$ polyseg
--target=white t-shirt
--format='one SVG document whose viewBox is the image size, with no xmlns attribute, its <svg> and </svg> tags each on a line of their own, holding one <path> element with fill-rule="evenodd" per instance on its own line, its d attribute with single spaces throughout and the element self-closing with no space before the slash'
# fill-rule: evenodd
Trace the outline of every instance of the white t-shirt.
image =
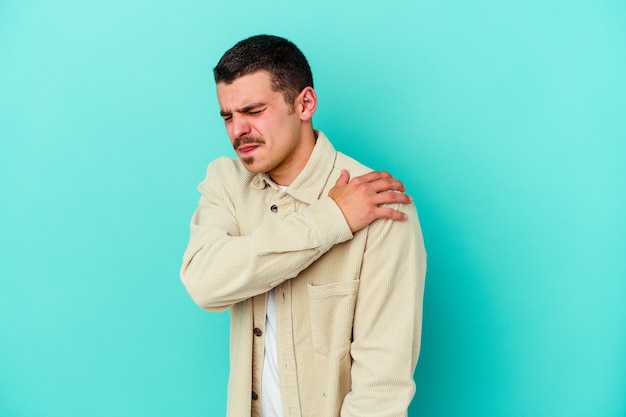
<svg viewBox="0 0 626 417">
<path fill-rule="evenodd" d="M 261 405 L 263 417 L 283 417 L 281 396 L 278 376 L 276 339 L 276 312 L 275 289 L 271 289 L 269 293 L 266 311 L 264 347 L 264 359 L 262 373 L 262 386 Z"/>
</svg>

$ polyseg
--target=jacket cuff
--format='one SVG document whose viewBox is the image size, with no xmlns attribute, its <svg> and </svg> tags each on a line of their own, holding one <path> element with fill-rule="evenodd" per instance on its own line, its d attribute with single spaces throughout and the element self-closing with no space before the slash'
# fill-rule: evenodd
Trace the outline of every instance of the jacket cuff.
<svg viewBox="0 0 626 417">
<path fill-rule="evenodd" d="M 304 217 L 311 226 L 318 237 L 322 252 L 326 252 L 335 245 L 352 239 L 353 235 L 349 226 L 342 212 L 333 199 L 327 196 L 325 196 L 311 205 L 307 210 L 303 212 Z"/>
</svg>

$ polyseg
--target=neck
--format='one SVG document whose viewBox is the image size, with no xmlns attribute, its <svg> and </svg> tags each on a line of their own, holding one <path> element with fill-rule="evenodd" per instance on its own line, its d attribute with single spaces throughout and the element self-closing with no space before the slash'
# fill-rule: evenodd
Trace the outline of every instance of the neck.
<svg viewBox="0 0 626 417">
<path fill-rule="evenodd" d="M 288 186 L 294 181 L 306 165 L 314 149 L 317 135 L 312 128 L 303 132 L 299 145 L 290 158 L 282 163 L 274 169 L 268 173 L 270 177 L 277 185 Z"/>
</svg>

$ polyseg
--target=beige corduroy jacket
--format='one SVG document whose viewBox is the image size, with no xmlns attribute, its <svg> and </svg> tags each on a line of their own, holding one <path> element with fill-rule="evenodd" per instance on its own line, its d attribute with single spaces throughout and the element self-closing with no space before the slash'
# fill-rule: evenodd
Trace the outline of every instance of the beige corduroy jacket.
<svg viewBox="0 0 626 417">
<path fill-rule="evenodd" d="M 237 159 L 221 158 L 209 164 L 206 178 L 200 185 L 201 199 L 191 221 L 190 242 L 184 255 L 181 277 L 190 295 L 199 306 L 210 311 L 231 310 L 230 371 L 227 407 L 227 417 L 260 417 L 261 377 L 267 292 L 275 286 L 278 324 L 277 336 L 279 375 L 284 417 L 404 417 L 415 390 L 413 375 L 419 353 L 426 258 L 418 217 L 413 205 L 396 206 L 408 215 L 407 222 L 379 220 L 353 235 L 339 208 L 327 194 L 334 185 L 342 169 L 347 169 L 353 177 L 371 171 L 354 160 L 336 151 L 323 133 L 318 132 L 317 144 L 305 168 L 284 193 L 266 175 L 249 173 Z"/>
</svg>

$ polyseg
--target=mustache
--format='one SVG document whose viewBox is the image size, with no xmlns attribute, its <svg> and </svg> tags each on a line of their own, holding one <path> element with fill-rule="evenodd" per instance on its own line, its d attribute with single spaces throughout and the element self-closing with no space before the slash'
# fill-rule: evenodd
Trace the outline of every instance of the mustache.
<svg viewBox="0 0 626 417">
<path fill-rule="evenodd" d="M 255 136 L 241 136 L 243 137 L 236 138 L 233 142 L 233 147 L 236 151 L 241 145 L 248 144 L 265 144 L 265 142 L 262 138 Z"/>
</svg>

